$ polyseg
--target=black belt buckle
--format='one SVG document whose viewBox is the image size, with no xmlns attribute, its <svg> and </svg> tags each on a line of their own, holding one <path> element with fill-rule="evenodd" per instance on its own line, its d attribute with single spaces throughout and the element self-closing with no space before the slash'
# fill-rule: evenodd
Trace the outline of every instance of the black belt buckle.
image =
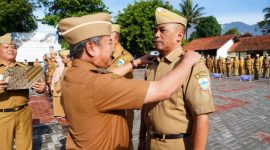
<svg viewBox="0 0 270 150">
<path fill-rule="evenodd" d="M 23 105 L 12 108 L 2 109 L 0 109 L 0 112 L 15 112 L 20 110 L 27 106 L 29 104 L 25 104 Z"/>
<path fill-rule="evenodd" d="M 152 137 L 153 138 L 157 140 L 165 141 L 167 139 L 173 139 L 184 138 L 189 136 L 191 135 L 187 133 L 173 134 L 167 134 L 159 133 L 151 131 L 150 130 L 150 134 Z"/>
</svg>

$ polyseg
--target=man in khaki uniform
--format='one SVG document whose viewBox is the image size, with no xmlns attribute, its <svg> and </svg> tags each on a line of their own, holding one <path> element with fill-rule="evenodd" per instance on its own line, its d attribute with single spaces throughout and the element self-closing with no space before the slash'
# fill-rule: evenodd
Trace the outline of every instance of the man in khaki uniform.
<svg viewBox="0 0 270 150">
<path fill-rule="evenodd" d="M 52 94 L 53 108 L 54 116 L 60 118 L 65 117 L 65 115 L 62 104 L 61 103 L 61 84 L 60 84 L 63 77 L 64 72 L 67 67 L 69 67 L 66 65 L 71 65 L 71 61 L 69 55 L 69 51 L 67 50 L 61 50 L 59 51 L 59 55 L 56 59 L 57 65 L 57 67 L 54 73 L 51 84 L 52 84 L 51 91 L 52 89 Z"/>
<path fill-rule="evenodd" d="M 218 67 L 217 63 L 218 59 L 214 56 L 213 57 L 213 72 L 218 73 L 218 70 L 217 67 L 218 69 L 217 65 Z"/>
<path fill-rule="evenodd" d="M 15 44 L 13 43 L 12 39 L 11 34 L 6 34 L 0 37 L 0 97 L 0 149 L 7 150 L 12 150 L 14 142 L 15 140 L 16 148 L 18 150 L 32 150 L 32 116 L 31 111 L 27 104 L 29 100 L 29 90 L 7 90 L 8 83 L 3 80 L 3 76 L 4 72 L 7 67 L 28 67 L 21 63 L 16 62 L 17 48 Z M 42 94 L 45 90 L 46 86 L 44 80 L 34 83 L 32 88 L 37 92 Z"/>
<path fill-rule="evenodd" d="M 239 66 L 240 75 L 245 75 L 245 62 L 244 57 L 240 57 Z"/>
<path fill-rule="evenodd" d="M 232 65 L 230 57 L 228 56 L 226 59 L 226 76 L 229 77 L 231 76 L 231 65 Z"/>
<path fill-rule="evenodd" d="M 261 61 L 259 55 L 260 54 L 256 54 L 256 58 L 254 60 L 254 79 L 259 79 L 260 73 L 261 75 L 261 70 L 260 65 L 261 67 Z"/>
<path fill-rule="evenodd" d="M 224 64 L 223 66 L 223 60 L 221 56 L 219 56 L 219 59 L 217 61 L 217 65 L 218 73 L 219 73 L 223 74 L 224 72 L 224 67 L 223 69 Z"/>
<path fill-rule="evenodd" d="M 123 65 L 133 60 L 133 56 L 127 51 L 124 49 L 120 43 L 120 25 L 116 24 L 112 24 L 111 38 L 112 40 L 112 47 L 114 51 L 113 54 L 113 58 L 111 66 L 108 68 L 109 70 Z M 133 125 L 134 117 L 134 110 L 126 110 L 126 114 L 129 131 L 129 150 L 133 150 L 134 149 L 132 139 L 133 135 L 132 134 Z M 127 78 L 132 79 L 133 77 L 133 76 L 132 72 L 131 72 L 124 76 Z"/>
<path fill-rule="evenodd" d="M 195 149 L 205 149 L 207 141 L 208 131 L 208 114 L 214 111 L 214 108 L 211 91 L 209 71 L 202 61 L 194 66 L 188 77 L 185 80 L 184 84 L 169 98 L 164 101 L 147 104 L 143 106 L 141 117 L 140 138 L 139 148 L 142 149 L 174 150 Z M 187 23 L 186 19 L 166 9 L 160 7 L 157 8 L 155 13 L 156 19 L 155 42 L 156 49 L 160 52 L 161 55 L 156 62 L 149 66 L 146 76 L 148 81 L 152 81 L 161 79 L 177 65 L 182 63 L 181 59 L 183 51 L 181 46 L 181 42 L 184 35 L 185 28 Z"/>
<path fill-rule="evenodd" d="M 47 84 L 49 88 L 49 92 L 51 93 L 51 84 L 53 75 L 56 69 L 56 60 L 55 62 L 56 52 L 53 50 L 51 50 L 49 54 L 50 56 L 47 60 L 48 65 L 47 66 L 47 71 L 46 78 Z"/>
<path fill-rule="evenodd" d="M 41 66 L 41 65 L 36 57 L 36 60 L 34 62 L 34 66 Z"/>
<path fill-rule="evenodd" d="M 212 73 L 213 72 L 212 68 L 213 70 L 213 59 L 209 56 L 211 55 L 207 55 L 206 61 L 206 65 L 209 71 L 209 73 Z"/>
<path fill-rule="evenodd" d="M 247 75 L 251 75 L 252 73 L 253 64 L 252 63 L 252 58 L 251 60 L 250 55 L 247 55 L 246 58 L 245 63 L 246 69 L 246 73 Z"/>
<path fill-rule="evenodd" d="M 265 54 L 265 56 L 263 60 L 263 69 L 264 67 L 263 72 L 263 78 L 269 78 L 269 73 L 270 63 L 270 59 L 268 55 L 269 54 Z"/>
<path fill-rule="evenodd" d="M 125 116 L 125 109 L 138 109 L 142 107 L 143 103 L 149 103 L 166 99 L 170 97 L 174 90 L 180 87 L 187 76 L 193 65 L 199 61 L 199 54 L 195 52 L 188 52 L 184 54 L 183 64 L 177 65 L 173 71 L 159 81 L 151 82 L 128 79 L 122 77 L 127 73 L 140 64 L 150 63 L 149 56 L 144 56 L 124 65 L 110 70 L 115 73 L 109 73 L 106 69 L 110 64 L 113 51 L 111 45 L 111 18 L 109 14 L 105 13 L 96 13 L 98 14 L 67 18 L 60 21 L 59 28 L 63 37 L 71 46 L 71 55 L 73 59 L 71 68 L 67 70 L 61 85 L 63 98 L 63 104 L 67 119 L 70 126 L 66 142 L 66 149 L 91 149 L 104 150 L 127 149 L 129 141 L 128 128 Z"/>
<path fill-rule="evenodd" d="M 238 57 L 233 58 L 235 59 L 233 62 L 234 77 L 235 76 L 239 76 L 239 61 Z"/>
</svg>

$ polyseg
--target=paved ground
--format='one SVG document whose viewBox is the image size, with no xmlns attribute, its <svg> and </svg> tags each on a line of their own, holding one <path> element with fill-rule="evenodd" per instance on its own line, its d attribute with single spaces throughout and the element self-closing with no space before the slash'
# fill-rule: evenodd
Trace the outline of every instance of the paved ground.
<svg viewBox="0 0 270 150">
<path fill-rule="evenodd" d="M 262 79 L 258 81 L 247 82 L 243 81 L 241 82 L 235 78 L 226 78 L 224 79 L 213 79 L 211 81 L 216 112 L 210 115 L 210 121 L 209 138 L 207 146 L 207 150 L 270 150 L 270 80 Z M 34 129 L 34 150 L 60 149 L 64 149 L 65 135 L 68 129 L 66 121 L 53 118 L 52 114 L 51 103 L 46 98 L 46 96 L 32 96 L 31 99 L 30 104 L 33 109 Z M 138 144 L 139 118 L 140 111 L 135 111 L 134 132 L 134 139 L 133 141 L 136 148 Z M 137 70 L 136 75 L 141 75 L 144 73 Z"/>
</svg>

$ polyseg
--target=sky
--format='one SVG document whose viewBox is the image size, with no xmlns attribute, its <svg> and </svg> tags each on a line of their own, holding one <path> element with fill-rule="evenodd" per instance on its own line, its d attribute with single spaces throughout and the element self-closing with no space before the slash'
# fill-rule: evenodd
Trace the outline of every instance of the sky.
<svg viewBox="0 0 270 150">
<path fill-rule="evenodd" d="M 264 12 L 263 14 L 262 10 L 267 7 L 270 7 L 270 0 L 193 0 L 194 4 L 198 4 L 200 8 L 201 7 L 204 7 L 204 16 L 212 16 L 216 17 L 219 24 L 222 24 L 234 22 L 242 22 L 251 25 L 255 24 L 260 21 L 262 21 L 264 17 Z M 134 0 L 102 0 L 112 13 L 113 17 L 117 16 L 119 10 L 120 11 L 121 11 L 129 5 L 127 4 L 134 4 Z M 179 3 L 183 0 L 167 0 L 174 8 L 179 10 Z M 39 24 L 39 28 L 38 31 L 45 31 L 50 30 L 52 29 L 44 25 Z M 43 12 L 39 10 L 35 11 L 35 15 L 42 16 Z"/>
</svg>

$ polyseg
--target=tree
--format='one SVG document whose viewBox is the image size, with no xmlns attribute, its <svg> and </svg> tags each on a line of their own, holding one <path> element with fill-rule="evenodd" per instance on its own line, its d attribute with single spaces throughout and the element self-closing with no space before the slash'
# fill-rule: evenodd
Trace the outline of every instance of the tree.
<svg viewBox="0 0 270 150">
<path fill-rule="evenodd" d="M 226 33 L 225 31 L 224 35 L 228 35 L 232 34 L 237 35 L 239 34 L 239 30 L 238 32 L 237 28 L 233 28 L 229 29 Z"/>
<path fill-rule="evenodd" d="M 46 11 L 45 17 L 41 19 L 42 23 L 50 25 L 55 27 L 59 24 L 60 20 L 66 18 L 71 17 L 75 17 L 101 12 L 108 12 L 108 10 L 106 6 L 102 1 L 103 0 L 52 0 L 39 0 L 40 3 L 44 5 L 45 8 L 49 8 Z M 69 44 L 61 37 L 60 36 L 59 40 L 63 49 L 64 47 L 65 49 L 69 48 Z"/>
<path fill-rule="evenodd" d="M 48 0 L 38 0 L 45 6 L 43 7 L 48 8 L 46 11 L 45 17 L 41 19 L 42 21 L 42 23 L 47 24 L 53 26 L 57 26 L 61 19 L 67 18 L 70 17 L 76 17 L 99 12 L 108 12 L 108 11 L 105 5 L 102 1 L 103 0 L 52 0 L 54 1 Z"/>
<path fill-rule="evenodd" d="M 220 36 L 221 34 L 221 27 L 217 21 L 215 17 L 211 16 L 207 17 L 205 17 L 201 19 L 200 23 L 195 27 L 196 31 L 197 32 L 193 33 L 192 37 L 200 38 L 205 37 Z"/>
<path fill-rule="evenodd" d="M 265 7 L 267 8 L 263 9 L 264 14 L 265 12 L 264 19 L 264 20 L 258 23 L 258 24 L 261 29 L 264 35 L 265 34 L 269 34 L 270 32 L 270 7 Z"/>
<path fill-rule="evenodd" d="M 140 56 L 144 54 L 149 51 L 153 50 L 155 48 L 154 43 L 154 38 L 155 16 L 155 10 L 157 7 L 161 7 L 165 8 L 169 10 L 172 10 L 172 6 L 168 2 L 164 2 L 161 0 L 149 0 L 145 1 L 143 0 L 139 2 L 135 1 L 135 5 L 128 5 L 128 7 L 123 10 L 123 14 L 119 12 L 116 22 L 121 25 L 121 42 L 124 47 L 128 50 L 136 57 Z"/>
<path fill-rule="evenodd" d="M 1 0 L 0 3 L 0 35 L 11 32 L 27 32 L 34 31 L 37 27 L 36 19 L 34 15 L 33 16 L 33 12 L 37 6 L 33 1 L 27 0 Z"/>
<path fill-rule="evenodd" d="M 186 36 L 186 40 L 187 38 L 187 32 L 188 30 L 191 26 L 191 24 L 195 24 L 195 25 L 199 23 L 199 21 L 203 14 L 204 7 L 199 7 L 196 3 L 194 7 L 194 2 L 193 4 L 192 0 L 182 0 L 182 3 L 178 4 L 180 5 L 180 13 L 187 19 Z"/>
</svg>

